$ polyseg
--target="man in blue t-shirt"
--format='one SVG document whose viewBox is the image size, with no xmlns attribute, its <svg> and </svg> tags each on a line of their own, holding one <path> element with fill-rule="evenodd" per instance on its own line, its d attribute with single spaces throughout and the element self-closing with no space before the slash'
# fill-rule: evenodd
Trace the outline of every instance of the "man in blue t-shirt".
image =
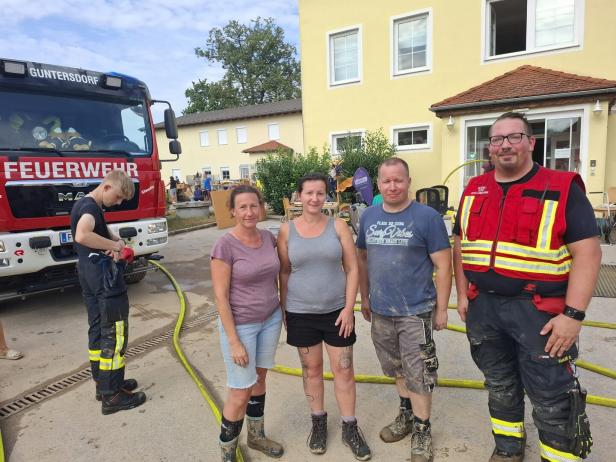
<svg viewBox="0 0 616 462">
<path fill-rule="evenodd" d="M 411 432 L 411 462 L 429 462 L 433 460 L 433 452 L 430 427 L 431 396 L 436 383 L 438 363 L 432 329 L 441 330 L 447 325 L 447 309 L 452 283 L 451 251 L 446 228 L 443 220 L 436 210 L 412 200 L 409 196 L 410 176 L 407 162 L 398 158 L 388 158 L 380 165 L 377 182 L 384 204 L 370 207 L 362 213 L 357 240 L 359 260 L 362 313 L 365 319 L 371 322 L 371 336 L 384 374 L 395 378 L 400 400 L 400 412 L 395 421 L 381 429 L 380 437 L 386 442 L 398 442 Z M 433 270 L 436 274 L 434 285 L 432 278 Z"/>
<path fill-rule="evenodd" d="M 212 184 L 212 179 L 210 174 L 208 173 L 204 173 L 203 186 L 203 200 L 209 200 L 211 196 Z"/>
</svg>

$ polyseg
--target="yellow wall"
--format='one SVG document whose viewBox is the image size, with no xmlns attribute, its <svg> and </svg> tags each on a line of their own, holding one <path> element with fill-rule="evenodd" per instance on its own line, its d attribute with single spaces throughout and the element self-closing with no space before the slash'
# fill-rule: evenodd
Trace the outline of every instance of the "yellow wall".
<svg viewBox="0 0 616 462">
<path fill-rule="evenodd" d="M 436 0 L 391 0 L 380 2 L 369 0 L 299 0 L 304 130 L 304 146 L 320 146 L 329 142 L 330 132 L 359 128 L 371 130 L 382 128 L 389 137 L 391 126 L 407 124 L 432 123 L 432 151 L 400 153 L 410 163 L 415 189 L 441 183 L 445 176 L 461 162 L 460 136 L 463 129 L 457 117 L 453 129 L 445 127 L 446 120 L 439 119 L 428 108 L 433 104 L 525 64 L 529 64 L 566 72 L 616 80 L 616 61 L 608 57 L 616 56 L 616 36 L 613 32 L 613 19 L 616 15 L 616 2 L 609 0 L 585 0 L 582 46 L 578 48 L 533 54 L 487 62 L 482 59 L 483 0 L 466 1 Z M 391 17 L 430 8 L 432 21 L 432 71 L 391 78 Z M 327 66 L 327 33 L 361 24 L 362 50 L 361 83 L 329 88 Z M 605 166 L 608 161 L 614 176 L 614 155 L 606 162 L 607 103 L 603 103 L 604 111 L 600 116 L 593 118 L 592 103 L 584 106 L 588 119 L 588 159 L 597 159 L 595 177 L 585 176 L 589 190 L 601 190 L 607 180 L 616 183 L 616 176 L 605 180 Z M 458 176 L 452 179 L 452 197 L 458 197 Z M 611 128 L 612 150 L 616 147 Z"/>
<path fill-rule="evenodd" d="M 182 181 L 186 179 L 186 175 L 194 175 L 197 171 L 201 172 L 203 167 L 210 167 L 215 179 L 219 176 L 221 167 L 229 167 L 231 179 L 240 179 L 240 165 L 252 165 L 264 155 L 241 153 L 246 149 L 269 141 L 268 134 L 268 123 L 278 123 L 280 137 L 277 141 L 291 148 L 297 152 L 303 152 L 303 138 L 302 117 L 301 113 L 289 114 L 247 119 L 178 127 L 179 137 L 182 147 L 182 154 L 177 162 L 163 162 L 162 167 L 162 176 L 166 181 L 171 174 L 172 169 L 181 169 Z M 163 128 L 156 131 L 157 141 L 161 158 L 170 158 L 168 142 Z M 247 127 L 247 143 L 237 144 L 236 127 Z M 218 145 L 217 129 L 227 129 L 227 145 Z M 203 129 L 209 132 L 209 146 L 205 147 L 200 145 L 200 133 Z"/>
</svg>

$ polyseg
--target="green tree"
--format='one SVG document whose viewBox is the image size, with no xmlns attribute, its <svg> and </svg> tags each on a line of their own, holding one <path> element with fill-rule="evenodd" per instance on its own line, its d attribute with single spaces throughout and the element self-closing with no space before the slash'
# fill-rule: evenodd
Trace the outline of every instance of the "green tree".
<svg viewBox="0 0 616 462">
<path fill-rule="evenodd" d="M 214 28 L 210 30 L 208 39 L 204 48 L 196 47 L 195 54 L 213 63 L 219 63 L 226 72 L 219 82 L 210 82 L 205 79 L 193 83 L 192 87 L 187 89 L 185 93 L 189 103 L 184 113 L 190 113 L 265 103 L 300 97 L 300 66 L 296 58 L 297 52 L 294 46 L 285 42 L 283 29 L 275 24 L 273 18 L 258 18 L 246 25 L 234 20 L 222 28 Z"/>
<path fill-rule="evenodd" d="M 274 210 L 278 214 L 283 214 L 284 210 L 282 202 L 283 197 L 290 198 L 297 185 L 297 180 L 306 174 L 312 172 L 318 172 L 327 175 L 331 162 L 329 151 L 325 150 L 320 154 L 314 147 L 306 155 L 294 154 L 290 151 L 282 150 L 270 154 L 256 162 L 256 176 L 262 186 L 263 195 L 265 200 Z"/>
<path fill-rule="evenodd" d="M 387 158 L 396 156 L 396 148 L 389 140 L 382 129 L 374 131 L 367 131 L 359 144 L 353 137 L 347 137 L 346 142 L 340 143 L 340 161 L 341 173 L 344 178 L 352 177 L 358 167 L 364 167 L 368 172 L 372 181 L 373 189 L 374 194 L 378 194 L 376 183 L 378 172 L 378 166 Z"/>
</svg>

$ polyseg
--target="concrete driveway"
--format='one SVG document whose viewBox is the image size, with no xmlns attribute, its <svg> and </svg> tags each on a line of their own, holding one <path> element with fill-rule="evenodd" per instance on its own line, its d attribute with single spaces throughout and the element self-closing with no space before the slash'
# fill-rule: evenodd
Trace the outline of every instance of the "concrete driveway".
<svg viewBox="0 0 616 462">
<path fill-rule="evenodd" d="M 6 454 L 9 462 L 82 461 L 215 461 L 220 459 L 217 443 L 219 427 L 197 389 L 180 364 L 168 340 L 150 347 L 127 361 L 127 376 L 136 378 L 148 396 L 147 403 L 135 410 L 102 417 L 99 403 L 94 401 L 92 381 L 84 381 L 0 422 Z M 0 408 L 18 397 L 35 391 L 87 366 L 87 323 L 79 292 L 75 290 L 1 305 L 0 312 L 10 344 L 26 353 L 21 361 L 0 361 Z M 182 333 L 181 342 L 185 353 L 220 405 L 225 394 L 225 372 L 218 345 L 218 334 L 215 317 L 207 315 L 214 310 L 209 265 L 209 251 L 215 239 L 225 232 L 212 228 L 172 236 L 163 261 L 185 290 L 189 306 L 188 320 L 198 320 L 197 325 Z M 284 444 L 286 452 L 281 461 L 325 461 L 355 460 L 340 440 L 341 430 L 331 382 L 326 383 L 326 406 L 330 416 L 328 452 L 323 456 L 312 456 L 305 443 L 311 425 L 299 378 L 269 373 L 266 411 L 267 433 Z M 485 391 L 444 388 L 438 388 L 434 395 L 433 432 L 437 461 L 468 462 L 487 461 L 493 447 Z M 163 273 L 152 273 L 142 282 L 129 288 L 131 304 L 130 325 L 131 346 L 144 345 L 144 341 L 173 328 L 179 307 L 175 292 Z M 409 460 L 410 444 L 408 440 L 386 445 L 378 437 L 379 429 L 396 415 L 398 398 L 392 385 L 358 384 L 357 416 L 377 461 Z M 450 331 L 436 333 L 441 377 L 482 379 L 470 357 L 465 335 Z M 593 429 L 594 449 L 588 461 L 614 461 L 616 409 L 589 405 L 588 411 Z M 584 327 L 580 340 L 581 358 L 616 370 L 616 331 Z M 355 348 L 356 374 L 381 374 L 369 334 L 369 325 L 357 314 L 358 341 Z M 592 394 L 616 397 L 616 388 L 614 380 L 580 369 L 582 382 Z M 613 299 L 596 299 L 592 301 L 589 319 L 616 322 L 616 304 Z M 536 432 L 528 410 L 526 419 L 528 434 L 527 460 L 539 461 Z M 286 345 L 283 331 L 277 359 L 279 364 L 300 367 L 296 352 Z M 242 438 L 245 460 L 262 461 L 270 459 L 245 447 L 245 429 Z M 461 325 L 455 310 L 450 312 L 450 322 Z M 277 226 L 277 222 L 267 221 L 263 227 Z M 613 258 L 614 248 L 608 248 L 607 258 Z"/>
</svg>

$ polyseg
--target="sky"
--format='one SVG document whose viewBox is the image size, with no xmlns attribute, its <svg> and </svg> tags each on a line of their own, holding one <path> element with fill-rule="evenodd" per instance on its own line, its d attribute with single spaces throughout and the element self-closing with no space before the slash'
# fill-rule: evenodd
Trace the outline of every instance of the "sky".
<svg viewBox="0 0 616 462">
<path fill-rule="evenodd" d="M 147 84 L 153 98 L 170 101 L 178 116 L 186 106 L 185 90 L 199 79 L 218 80 L 225 73 L 219 66 L 196 56 L 193 49 L 204 46 L 210 30 L 214 27 L 222 27 L 233 19 L 245 24 L 258 17 L 272 17 L 285 32 L 285 40 L 299 48 L 299 22 L 297 2 L 293 0 L 63 0 L 50 1 L 30 0 L 0 0 L 0 16 L 2 20 L 2 32 L 0 36 L 0 57 L 82 68 L 102 72 L 115 71 L 136 77 Z M 153 110 L 156 123 L 162 119 L 163 105 L 155 105 Z"/>
</svg>

